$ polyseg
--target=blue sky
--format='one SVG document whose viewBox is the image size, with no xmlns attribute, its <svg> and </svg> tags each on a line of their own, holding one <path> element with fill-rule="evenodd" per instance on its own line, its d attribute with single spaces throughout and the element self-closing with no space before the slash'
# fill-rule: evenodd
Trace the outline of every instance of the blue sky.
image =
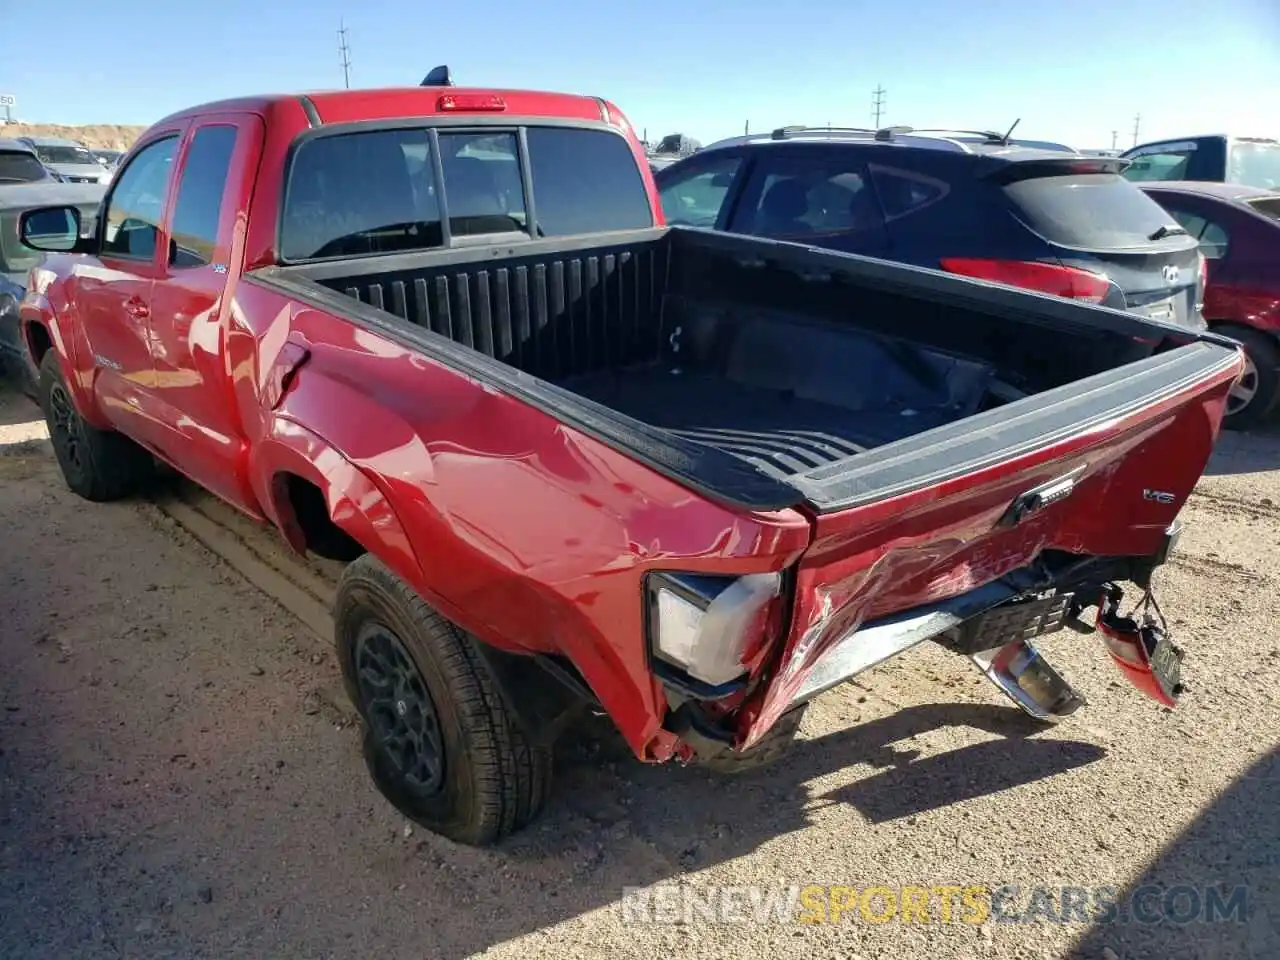
<svg viewBox="0 0 1280 960">
<path fill-rule="evenodd" d="M 426 2 L 419 0 L 227 0 L 190 4 L 134 0 L 58 0 L 56 24 L 41 2 L 7 4 L 1 22 L 10 55 L 0 59 L 0 92 L 17 96 L 16 117 L 37 123 L 147 123 L 183 106 L 239 94 L 341 87 L 336 31 L 341 18 L 349 29 L 353 87 L 417 83 L 430 66 L 447 61 L 459 83 L 563 90 L 609 97 L 653 137 L 680 130 L 705 141 L 788 123 L 868 125 L 873 87 L 887 90 L 884 122 L 919 126 L 1006 127 L 1021 116 L 1020 133 L 1091 147 L 1131 144 L 1135 113 L 1141 113 L 1141 139 L 1217 130 L 1280 137 L 1280 0 L 915 0 L 650 0 L 604 3 L 581 0 Z M 73 27 L 64 42 L 55 31 L 59 23 Z"/>
</svg>

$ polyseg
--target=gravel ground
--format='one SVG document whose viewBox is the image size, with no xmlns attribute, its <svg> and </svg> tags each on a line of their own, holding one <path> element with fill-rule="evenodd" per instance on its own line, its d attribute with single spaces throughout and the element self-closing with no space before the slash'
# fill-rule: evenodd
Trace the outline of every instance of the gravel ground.
<svg viewBox="0 0 1280 960">
<path fill-rule="evenodd" d="M 1043 646 L 1091 704 L 1052 730 L 1030 727 L 965 662 L 924 647 L 816 701 L 794 755 L 765 773 L 726 783 L 689 768 L 640 766 L 607 731 L 584 731 L 559 752 L 556 793 L 542 821 L 495 850 L 465 849 L 408 826 L 369 784 L 323 633 L 329 570 L 290 567 L 272 540 L 182 487 L 158 501 L 89 506 L 64 490 L 29 402 L 0 391 L 0 929 L 0 957 L 511 957 L 804 956 L 808 957 L 1273 958 L 1280 956 L 1280 593 L 1280 433 L 1227 437 L 1191 505 L 1180 555 L 1158 579 L 1164 609 L 1189 652 L 1185 703 L 1168 713 L 1127 688 L 1091 638 L 1058 634 Z M 1248 917 L 1241 923 L 869 923 L 855 912 L 837 924 L 626 924 L 619 905 L 625 887 L 677 883 L 696 885 L 1112 885 L 1128 891 L 1145 884 L 1247 886 Z"/>
</svg>

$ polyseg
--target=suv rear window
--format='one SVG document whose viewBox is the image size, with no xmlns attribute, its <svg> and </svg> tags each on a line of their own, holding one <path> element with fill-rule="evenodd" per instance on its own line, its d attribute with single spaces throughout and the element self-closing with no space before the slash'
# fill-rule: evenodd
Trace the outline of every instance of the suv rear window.
<svg viewBox="0 0 1280 960">
<path fill-rule="evenodd" d="M 1176 221 L 1160 205 L 1123 177 L 1111 174 L 1075 175 L 1031 178 L 1007 185 L 1003 189 L 1022 217 L 1034 231 L 1052 243 L 1071 247 L 1102 250 L 1130 249 L 1150 245 L 1151 237 L 1163 226 L 1177 227 Z"/>
<path fill-rule="evenodd" d="M 49 178 L 45 168 L 35 155 L 29 152 L 12 150 L 14 151 L 0 151 L 0 183 L 21 183 L 41 181 Z"/>
<path fill-rule="evenodd" d="M 281 257 L 290 261 L 420 250 L 443 246 L 446 236 L 461 237 L 511 232 L 555 236 L 649 227 L 653 221 L 645 185 L 627 139 L 602 130 L 537 126 L 525 129 L 535 204 L 529 204 L 524 191 L 518 133 L 510 129 L 498 131 L 439 129 L 436 139 L 428 128 L 409 128 L 330 135 L 306 140 L 297 148 L 287 176 L 281 231 Z M 441 188 L 436 179 L 433 142 L 439 146 L 444 205 L 448 212 L 447 234 L 441 219 Z M 532 207 L 538 220 L 533 231 L 526 212 Z"/>
</svg>

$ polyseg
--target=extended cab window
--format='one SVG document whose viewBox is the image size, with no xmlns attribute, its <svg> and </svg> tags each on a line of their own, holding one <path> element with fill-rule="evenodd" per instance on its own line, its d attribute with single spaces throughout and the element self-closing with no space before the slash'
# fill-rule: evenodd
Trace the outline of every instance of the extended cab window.
<svg viewBox="0 0 1280 960">
<path fill-rule="evenodd" d="M 221 208 L 236 138 L 236 127 L 223 125 L 201 127 L 196 133 L 184 159 L 172 224 L 173 248 L 172 265 L 176 267 L 192 267 L 211 263 L 216 245 Z"/>
<path fill-rule="evenodd" d="M 527 137 L 539 235 L 556 236 L 644 228 L 653 226 L 652 212 L 644 182 L 628 141 L 619 135 L 605 131 L 556 127 L 529 127 Z"/>
<path fill-rule="evenodd" d="M 166 193 L 178 141 L 176 134 L 151 143 L 139 152 L 117 178 L 107 204 L 102 251 L 103 255 L 151 260 L 155 253 Z"/>
</svg>

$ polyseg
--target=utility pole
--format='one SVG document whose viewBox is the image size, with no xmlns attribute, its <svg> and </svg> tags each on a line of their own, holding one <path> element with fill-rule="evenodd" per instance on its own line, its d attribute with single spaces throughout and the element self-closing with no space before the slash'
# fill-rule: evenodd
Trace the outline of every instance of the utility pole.
<svg viewBox="0 0 1280 960">
<path fill-rule="evenodd" d="M 1140 122 L 1141 118 L 1140 114 L 1135 115 L 1133 133 L 1133 146 L 1137 147 L 1139 138 Z"/>
<path fill-rule="evenodd" d="M 350 89 L 349 72 L 351 63 L 350 58 L 350 48 L 348 42 L 348 31 L 345 25 L 344 21 L 340 20 L 340 28 L 338 32 L 339 42 L 340 64 L 343 70 L 344 80 L 344 88 Z"/>
<path fill-rule="evenodd" d="M 1118 143 L 1118 131 L 1113 129 L 1112 134 L 1112 142 L 1111 147 L 1113 150 L 1117 149 Z"/>
<path fill-rule="evenodd" d="M 749 136 L 749 119 L 744 122 L 744 136 Z"/>
<path fill-rule="evenodd" d="M 886 92 L 881 84 L 873 92 L 873 111 L 872 111 L 875 129 L 880 129 L 882 116 L 884 112 L 885 96 Z"/>
</svg>

